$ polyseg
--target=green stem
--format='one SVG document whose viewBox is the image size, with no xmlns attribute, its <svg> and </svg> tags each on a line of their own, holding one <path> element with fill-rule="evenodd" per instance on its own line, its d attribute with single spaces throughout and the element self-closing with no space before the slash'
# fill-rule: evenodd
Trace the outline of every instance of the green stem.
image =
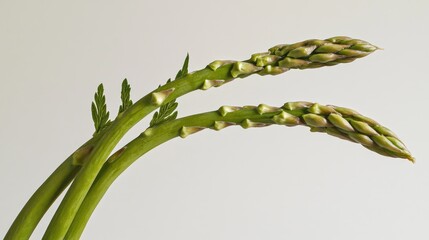
<svg viewBox="0 0 429 240">
<path fill-rule="evenodd" d="M 28 239 L 45 213 L 56 199 L 69 184 L 76 174 L 79 168 L 71 164 L 71 158 L 68 158 L 63 162 L 35 192 L 25 205 L 18 215 L 9 229 L 5 237 L 6 240 L 11 239 Z"/>
<path fill-rule="evenodd" d="M 5 239 L 29 239 L 32 233 L 41 219 L 52 204 L 70 183 L 80 169 L 78 162 L 84 158 L 89 153 L 91 144 L 97 139 L 95 138 L 88 141 L 62 163 L 45 181 L 35 192 L 27 202 L 14 221 L 6 234 Z"/>
<path fill-rule="evenodd" d="M 180 136 L 183 126 L 195 126 L 199 128 L 213 128 L 215 121 L 224 122 L 230 124 L 239 124 L 248 119 L 262 123 L 273 124 L 272 118 L 278 111 L 261 115 L 254 110 L 250 109 L 239 110 L 239 111 L 222 116 L 217 111 L 204 113 L 174 120 L 149 129 L 143 134 L 138 137 L 110 157 L 99 173 L 90 190 L 86 196 L 66 236 L 66 239 L 79 239 L 92 213 L 110 186 L 119 175 L 124 171 L 135 161 L 147 152 L 161 144 L 174 138 Z"/>
<path fill-rule="evenodd" d="M 74 217 L 97 175 L 109 155 L 113 149 L 126 132 L 139 121 L 161 105 L 192 91 L 199 89 L 202 87 L 206 79 L 221 79 L 228 80 L 232 79 L 230 72 L 233 64 L 228 64 L 219 68 L 214 71 L 210 69 L 206 68 L 169 83 L 159 88 L 142 98 L 119 116 L 105 131 L 86 160 L 81 170 L 77 175 L 51 221 L 45 233 L 43 239 L 63 239 Z M 154 102 L 154 93 L 158 93 L 170 89 L 175 89 L 163 102 Z"/>
<path fill-rule="evenodd" d="M 218 111 L 199 114 L 163 123 L 152 128 L 148 128 L 145 132 L 111 156 L 99 173 L 90 190 L 86 196 L 67 234 L 66 239 L 76 239 L 80 237 L 93 211 L 113 181 L 135 161 L 148 151 L 165 142 L 178 136 L 183 138 L 206 128 L 220 130 L 227 126 L 240 124 L 244 128 L 268 126 L 272 124 L 291 126 L 303 125 L 309 127 L 312 132 L 324 132 L 336 137 L 358 143 L 371 150 L 386 156 L 414 160 L 410 153 L 394 133 L 370 118 L 364 116 L 353 110 L 334 106 L 326 106 L 315 103 L 305 102 L 287 102 L 280 108 L 261 104 L 257 107 L 248 106 L 243 108 L 226 106 L 221 107 Z"/>
</svg>

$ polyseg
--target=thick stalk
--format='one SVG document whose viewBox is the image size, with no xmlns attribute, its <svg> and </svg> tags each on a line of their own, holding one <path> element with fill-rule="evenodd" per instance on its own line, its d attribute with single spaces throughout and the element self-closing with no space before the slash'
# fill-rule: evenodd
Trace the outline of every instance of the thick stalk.
<svg viewBox="0 0 429 240">
<path fill-rule="evenodd" d="M 45 213 L 57 198 L 70 183 L 80 169 L 79 161 L 81 161 L 90 152 L 92 143 L 95 139 L 95 137 L 87 142 L 61 164 L 45 181 L 35 192 L 27 202 L 14 221 L 5 236 L 5 240 L 14 239 L 29 239 L 32 233 Z"/>
<path fill-rule="evenodd" d="M 214 71 L 207 68 L 190 74 L 183 78 L 169 83 L 142 98 L 116 119 L 111 125 L 103 134 L 102 138 L 98 141 L 90 155 L 77 175 L 75 179 L 60 205 L 49 225 L 43 239 L 63 239 L 80 205 L 105 161 L 113 149 L 126 132 L 139 121 L 161 105 L 162 103 L 170 101 L 179 97 L 189 92 L 200 88 L 206 79 L 231 79 L 230 70 L 233 64 L 228 64 Z M 162 101 L 157 103 L 157 99 L 163 98 L 163 91 L 169 91 L 169 89 L 175 89 Z M 158 95 L 154 94 L 161 93 Z"/>
<path fill-rule="evenodd" d="M 254 56 L 245 62 L 216 61 L 210 64 L 208 68 L 189 74 L 182 78 L 166 84 L 142 98 L 118 117 L 104 133 L 99 142 L 95 145 L 93 150 L 76 177 L 49 225 L 43 239 L 63 239 L 80 206 L 102 166 L 113 149 L 126 132 L 139 121 L 161 105 L 197 89 L 206 89 L 214 86 L 218 86 L 237 77 L 245 77 L 254 73 L 263 75 L 270 74 L 275 75 L 286 71 L 291 68 L 311 68 L 335 65 L 336 64 L 350 62 L 357 58 L 365 56 L 377 49 L 364 41 L 341 37 L 318 41 L 312 40 L 293 45 L 283 46 L 278 46 L 268 53 L 260 54 Z"/>
<path fill-rule="evenodd" d="M 219 130 L 232 125 L 239 125 L 244 128 L 268 126 L 272 124 L 291 126 L 301 125 L 310 127 L 312 131 L 324 132 L 337 137 L 358 143 L 378 153 L 392 157 L 406 158 L 413 161 L 412 157 L 404 145 L 392 147 L 385 143 L 379 143 L 370 139 L 386 138 L 393 143 L 401 143 L 391 131 L 372 120 L 348 109 L 331 106 L 326 106 L 305 102 L 286 103 L 282 108 L 273 107 L 262 104 L 257 107 L 234 107 L 224 106 L 217 111 L 199 114 L 171 121 L 149 129 L 111 156 L 101 170 L 84 200 L 67 234 L 66 239 L 79 239 L 89 219 L 99 202 L 115 179 L 135 161 L 144 154 L 162 143 L 179 136 L 183 138 L 207 128 Z M 354 126 L 364 126 L 369 128 L 354 127 L 348 123 L 352 122 Z"/>
<path fill-rule="evenodd" d="M 175 120 L 161 125 L 148 130 L 148 135 L 143 134 L 132 141 L 119 151 L 112 155 L 103 167 L 92 186 L 81 206 L 67 234 L 66 239 L 79 239 L 92 213 L 107 190 L 117 177 L 124 171 L 135 161 L 144 154 L 154 148 L 163 143 L 176 137 L 180 136 L 181 130 L 183 126 L 199 126 L 194 130 L 212 127 L 215 121 L 226 121 L 226 124 L 238 124 L 248 118 L 257 119 L 261 122 L 269 122 L 274 113 L 262 116 L 251 110 L 246 110 L 237 114 L 223 117 L 216 112 L 209 112 Z"/>
</svg>

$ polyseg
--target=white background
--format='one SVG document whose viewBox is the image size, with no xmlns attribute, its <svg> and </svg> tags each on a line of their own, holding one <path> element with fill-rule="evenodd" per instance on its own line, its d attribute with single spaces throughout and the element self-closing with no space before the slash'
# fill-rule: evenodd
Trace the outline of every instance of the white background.
<svg viewBox="0 0 429 240">
<path fill-rule="evenodd" d="M 252 77 L 235 81 L 220 88 L 194 92 L 179 99 L 179 116 L 217 109 L 221 104 L 243 105 L 263 103 L 280 106 L 287 101 L 304 100 L 353 108 L 394 130 L 418 159 L 415 165 L 401 159 L 392 159 L 377 155 L 356 144 L 339 140 L 323 134 L 311 133 L 304 127 L 288 128 L 277 126 L 260 129 L 231 128 L 218 132 L 206 130 L 186 139 L 175 139 L 146 154 L 117 179 L 94 213 L 82 239 L 404 239 L 429 239 L 428 219 L 429 215 L 428 91 L 429 0 L 390 1 L 361 0 L 287 1 L 85 1 L 1 1 L 0 8 L 0 237 L 4 235 L 21 208 L 34 191 L 65 158 L 90 137 L 93 131 L 90 108 L 97 85 L 102 82 L 105 86 L 109 111 L 114 118 L 118 110 L 121 81 L 126 77 L 132 85 L 132 98 L 136 100 L 176 74 L 186 54 L 190 53 L 190 71 L 199 70 L 215 59 L 247 59 L 252 53 L 264 51 L 278 43 L 291 43 L 311 38 L 326 38 L 338 35 L 345 35 L 366 40 L 385 49 L 358 61 L 333 67 L 304 71 L 294 70 L 275 77 Z M 147 127 L 148 118 L 132 130 L 119 145 L 127 143 Z M 41 237 L 54 211 L 49 212 L 34 233 L 34 240 Z"/>
</svg>

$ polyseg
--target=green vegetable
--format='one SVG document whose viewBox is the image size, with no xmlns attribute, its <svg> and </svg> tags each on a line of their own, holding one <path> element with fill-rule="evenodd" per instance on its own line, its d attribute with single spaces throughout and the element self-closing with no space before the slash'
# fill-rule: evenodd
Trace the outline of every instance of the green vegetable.
<svg viewBox="0 0 429 240">
<path fill-rule="evenodd" d="M 188 72 L 189 54 L 185 59 L 183 66 L 176 76 L 174 81 L 170 80 L 134 103 L 130 98 L 131 88 L 126 78 L 122 83 L 121 100 L 118 116 L 110 122 L 105 100 L 103 85 L 98 86 L 91 108 L 95 129 L 94 136 L 77 150 L 43 183 L 26 204 L 10 228 L 4 239 L 28 239 L 41 218 L 53 202 L 68 185 L 72 181 L 71 185 L 50 223 L 43 239 L 74 239 L 80 236 L 93 210 L 107 189 L 120 173 L 146 152 L 162 143 L 178 136 L 185 138 L 192 134 L 208 128 L 219 130 L 232 125 L 239 125 L 245 128 L 262 127 L 274 124 L 290 126 L 302 125 L 307 126 L 314 132 L 324 132 L 337 137 L 358 143 L 371 150 L 387 156 L 414 160 L 404 145 L 391 131 L 372 120 L 349 109 L 306 102 L 290 102 L 280 107 L 273 107 L 262 104 L 256 107 L 239 107 L 223 106 L 217 111 L 177 119 L 177 98 L 198 89 L 204 90 L 220 86 L 237 78 L 243 78 L 253 74 L 266 75 L 276 75 L 292 69 L 302 69 L 332 66 L 341 63 L 348 63 L 372 53 L 378 48 L 364 41 L 345 37 L 336 37 L 324 40 L 309 40 L 297 43 L 280 45 L 270 48 L 268 52 L 253 54 L 250 59 L 242 61 L 218 60 L 211 63 L 205 68 L 191 73 Z M 113 149 L 126 132 L 142 119 L 159 108 L 153 116 L 148 129 L 135 139 L 115 153 L 111 155 Z"/>
<path fill-rule="evenodd" d="M 185 138 L 193 134 L 209 128 L 217 131 L 230 126 L 240 126 L 244 129 L 258 127 L 264 127 L 272 125 L 284 125 L 289 127 L 301 125 L 309 127 L 312 132 L 324 132 L 336 137 L 360 144 L 376 153 L 395 158 L 403 158 L 414 161 L 410 153 L 396 136 L 389 132 L 378 131 L 376 135 L 367 136 L 352 128 L 349 123 L 354 120 L 357 113 L 350 115 L 339 113 L 336 106 L 323 106 L 316 103 L 289 102 L 282 107 L 273 107 L 263 104 L 256 106 L 237 107 L 223 106 L 216 111 L 194 115 L 164 123 L 147 129 L 139 136 L 111 156 L 101 170 L 81 206 L 67 234 L 66 239 L 78 239 L 82 233 L 92 213 L 101 199 L 115 179 L 135 161 L 150 150 L 163 143 L 177 137 Z M 329 110 L 313 114 L 315 108 Z M 292 106 L 305 105 L 305 107 L 289 109 Z M 371 125 L 375 128 L 384 128 L 382 125 Z M 396 142 L 400 142 L 401 146 L 394 146 Z M 386 142 L 378 143 L 380 138 Z M 314 125 L 318 125 L 316 130 Z"/>
</svg>

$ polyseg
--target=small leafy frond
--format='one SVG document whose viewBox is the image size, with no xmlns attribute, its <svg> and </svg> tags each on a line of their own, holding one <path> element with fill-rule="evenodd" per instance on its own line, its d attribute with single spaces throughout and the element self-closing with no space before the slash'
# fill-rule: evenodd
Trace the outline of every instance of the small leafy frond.
<svg viewBox="0 0 429 240">
<path fill-rule="evenodd" d="M 131 88 L 126 78 L 125 78 L 122 83 L 121 96 L 122 103 L 119 108 L 119 114 L 123 112 L 129 108 L 133 103 L 132 99 L 131 101 L 130 98 L 130 94 Z"/>
<path fill-rule="evenodd" d="M 179 112 L 175 111 L 178 105 L 178 103 L 174 101 L 170 102 L 161 106 L 158 112 L 155 112 L 152 119 L 150 123 L 150 127 L 152 127 L 160 124 L 166 122 L 176 119 L 178 113 Z"/>
<path fill-rule="evenodd" d="M 185 59 L 181 70 L 180 69 L 176 75 L 175 80 L 176 80 L 185 76 L 188 74 L 188 70 L 189 58 L 189 53 L 188 53 Z"/>
<path fill-rule="evenodd" d="M 107 126 L 110 124 L 109 115 L 109 111 L 108 113 L 105 101 L 104 89 L 103 84 L 100 84 L 97 89 L 97 91 L 94 96 L 94 102 L 92 102 L 91 106 L 92 118 L 94 122 L 95 131 L 94 135 L 100 132 Z"/>
<path fill-rule="evenodd" d="M 175 99 L 174 100 L 169 102 L 165 104 L 160 107 L 159 111 L 155 112 L 152 119 L 150 123 L 150 127 L 152 127 L 160 124 L 166 122 L 173 120 L 177 118 L 178 113 L 179 112 L 175 111 L 178 105 L 178 104 Z M 182 69 L 180 69 L 176 75 L 175 80 L 176 80 L 185 76 L 188 74 L 189 54 L 187 54 L 183 64 Z M 167 79 L 167 83 L 171 82 L 171 79 Z"/>
<path fill-rule="evenodd" d="M 175 99 L 165 104 L 160 107 L 159 111 L 155 112 L 152 119 L 150 123 L 150 127 L 166 122 L 176 119 L 178 113 L 175 111 L 178 105 L 178 104 Z M 167 82 L 167 83 L 171 81 L 171 79 L 170 78 Z"/>
</svg>

